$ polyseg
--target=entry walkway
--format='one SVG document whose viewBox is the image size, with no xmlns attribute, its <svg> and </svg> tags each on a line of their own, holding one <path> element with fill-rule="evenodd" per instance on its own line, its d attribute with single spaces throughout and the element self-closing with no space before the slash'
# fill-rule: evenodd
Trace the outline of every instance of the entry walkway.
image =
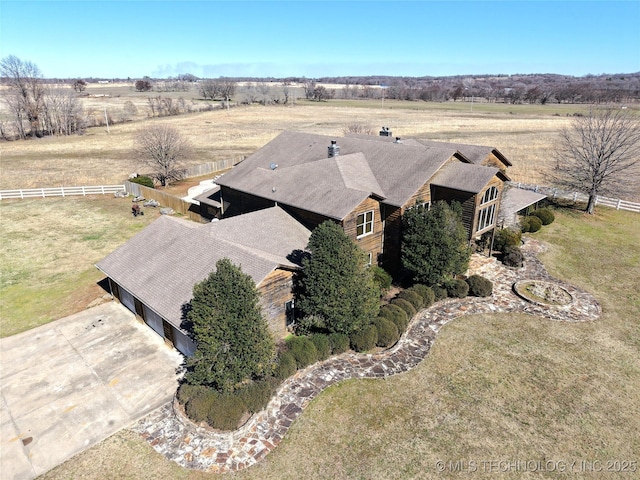
<svg viewBox="0 0 640 480">
<path fill-rule="evenodd" d="M 263 458 L 278 445 L 293 422 L 314 397 L 327 387 L 346 379 L 355 378 L 381 378 L 405 372 L 413 368 L 425 358 L 440 328 L 451 320 L 466 314 L 523 312 L 558 321 L 588 321 L 598 319 L 602 311 L 594 298 L 586 292 L 550 277 L 536 256 L 543 251 L 544 245 L 530 238 L 523 248 L 525 267 L 521 269 L 507 268 L 493 259 L 477 256 L 473 257 L 470 272 L 485 276 L 494 282 L 494 291 L 491 299 L 481 298 L 449 299 L 419 313 L 412 321 L 407 331 L 393 348 L 387 351 L 371 355 L 348 353 L 314 364 L 285 381 L 265 410 L 255 415 L 242 427 L 234 432 L 218 433 L 195 425 L 182 415 L 178 406 L 169 403 L 139 422 L 133 429 L 147 439 L 157 451 L 186 468 L 217 472 L 235 471 L 251 466 Z M 521 299 L 512 292 L 512 283 L 522 279 L 534 279 L 551 281 L 560 284 L 573 296 L 574 302 L 567 306 L 536 306 Z"/>
<path fill-rule="evenodd" d="M 139 323 L 124 306 L 110 302 L 14 336 L 0 339 L 0 478 L 26 480 L 36 477 L 136 421 L 171 400 L 177 388 L 177 368 L 181 365 L 182 355 L 165 345 L 163 340 L 148 327 Z"/>
</svg>

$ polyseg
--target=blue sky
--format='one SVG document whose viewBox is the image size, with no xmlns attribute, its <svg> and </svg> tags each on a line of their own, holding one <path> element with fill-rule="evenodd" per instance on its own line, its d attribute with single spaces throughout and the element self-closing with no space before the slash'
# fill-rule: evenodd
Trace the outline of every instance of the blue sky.
<svg viewBox="0 0 640 480">
<path fill-rule="evenodd" d="M 46 77 L 100 77 L 113 78 L 166 77 L 188 72 L 201 77 L 238 76 L 276 76 L 403 75 L 408 76 L 477 74 L 554 73 L 574 75 L 609 73 L 631 73 L 640 71 L 640 0 L 616 1 L 381 1 L 253 1 L 85 1 L 0 1 L 0 58 L 12 54 L 37 64 Z"/>
</svg>

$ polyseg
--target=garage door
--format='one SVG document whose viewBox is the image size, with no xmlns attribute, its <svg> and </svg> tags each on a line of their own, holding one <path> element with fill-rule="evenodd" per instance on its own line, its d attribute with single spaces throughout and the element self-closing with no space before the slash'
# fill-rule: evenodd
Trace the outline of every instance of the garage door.
<svg viewBox="0 0 640 480">
<path fill-rule="evenodd" d="M 135 302 L 134 297 L 131 293 L 124 289 L 125 288 L 120 287 L 119 289 L 120 293 L 120 299 L 121 303 L 134 313 L 136 312 L 135 307 Z"/>
<path fill-rule="evenodd" d="M 185 334 L 180 331 L 173 326 L 173 337 L 175 348 L 186 356 L 191 356 L 195 351 L 195 345 L 191 339 Z"/>
<path fill-rule="evenodd" d="M 146 323 L 157 333 L 164 338 L 163 326 L 163 322 L 161 317 L 154 312 L 145 305 L 144 308 L 144 318 Z"/>
</svg>

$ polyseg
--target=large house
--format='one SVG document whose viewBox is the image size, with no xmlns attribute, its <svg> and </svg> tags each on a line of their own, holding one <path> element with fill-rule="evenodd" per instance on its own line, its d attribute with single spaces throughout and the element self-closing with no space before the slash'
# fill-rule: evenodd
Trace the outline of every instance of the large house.
<svg viewBox="0 0 640 480">
<path fill-rule="evenodd" d="M 201 213 L 212 218 L 227 218 L 278 205 L 311 230 L 327 219 L 339 222 L 347 233 L 369 256 L 372 261 L 393 272 L 399 265 L 401 216 L 405 209 L 439 200 L 461 202 L 463 209 L 463 220 L 471 240 L 492 229 L 496 222 L 509 161 L 495 148 L 400 139 L 387 136 L 370 136 L 356 135 L 337 138 L 327 136 L 285 131 L 219 179 L 217 188 L 200 195 Z"/>
<path fill-rule="evenodd" d="M 262 305 L 273 335 L 284 336 L 293 309 L 292 276 L 299 267 L 300 252 L 305 249 L 312 229 L 326 220 L 336 221 L 369 256 L 370 262 L 394 272 L 400 265 L 401 216 L 405 210 L 439 200 L 461 202 L 463 209 L 463 219 L 470 241 L 495 228 L 510 162 L 495 148 L 392 138 L 388 129 L 383 129 L 380 136 L 351 135 L 338 138 L 328 136 L 285 131 L 219 179 L 217 187 L 199 196 L 201 215 L 214 221 L 204 225 L 163 216 L 96 265 L 109 279 L 113 295 L 186 356 L 195 349 L 184 323 L 184 312 L 192 296 L 193 286 L 214 270 L 217 260 L 226 257 L 252 277 L 262 295 Z"/>
</svg>

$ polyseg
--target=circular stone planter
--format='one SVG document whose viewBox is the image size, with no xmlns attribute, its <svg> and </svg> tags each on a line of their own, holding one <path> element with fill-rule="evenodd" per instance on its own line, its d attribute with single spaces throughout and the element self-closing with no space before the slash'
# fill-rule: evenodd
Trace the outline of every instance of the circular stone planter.
<svg viewBox="0 0 640 480">
<path fill-rule="evenodd" d="M 513 287 L 514 292 L 520 297 L 529 302 L 538 305 L 547 306 L 554 305 L 559 306 L 572 304 L 573 300 L 572 295 L 563 287 L 555 283 L 539 280 L 533 280 L 529 279 L 516 282 Z"/>
</svg>

